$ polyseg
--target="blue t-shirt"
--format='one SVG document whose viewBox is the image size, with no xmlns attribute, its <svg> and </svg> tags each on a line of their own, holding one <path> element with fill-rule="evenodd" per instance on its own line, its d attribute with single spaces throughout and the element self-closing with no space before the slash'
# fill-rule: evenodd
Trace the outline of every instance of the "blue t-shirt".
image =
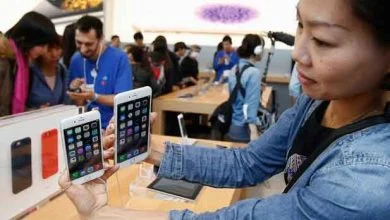
<svg viewBox="0 0 390 220">
<path fill-rule="evenodd" d="M 234 51 L 228 53 L 222 50 L 216 54 L 216 55 L 213 62 L 213 66 L 216 72 L 216 74 L 215 81 L 219 81 L 225 70 L 229 70 L 233 68 L 237 63 L 238 65 L 239 58 L 236 52 Z M 229 62 L 228 64 L 224 63 L 220 64 L 218 62 L 220 58 L 225 57 L 223 56 L 228 56 L 229 58 Z"/>
<path fill-rule="evenodd" d="M 127 55 L 122 51 L 116 48 L 110 47 L 106 47 L 99 60 L 96 80 L 92 77 L 91 72 L 96 66 L 96 60 L 85 59 L 79 52 L 75 53 L 72 58 L 69 69 L 69 83 L 76 78 L 82 78 L 86 77 L 86 84 L 94 84 L 94 92 L 100 95 L 113 95 L 133 89 L 132 88 L 132 73 L 130 65 L 129 66 Z M 102 120 L 102 126 L 104 129 L 108 125 L 109 121 L 113 115 L 113 107 L 104 105 L 93 101 L 88 104 L 88 110 L 97 109 L 100 111 Z"/>
</svg>

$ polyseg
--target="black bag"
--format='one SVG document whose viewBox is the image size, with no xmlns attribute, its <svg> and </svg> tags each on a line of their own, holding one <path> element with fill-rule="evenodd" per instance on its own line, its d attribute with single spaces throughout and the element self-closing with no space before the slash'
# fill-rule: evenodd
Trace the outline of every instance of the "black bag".
<svg viewBox="0 0 390 220">
<path fill-rule="evenodd" d="M 232 105 L 236 99 L 238 91 L 239 89 L 244 97 L 245 96 L 245 92 L 243 87 L 241 83 L 241 77 L 244 71 L 248 68 L 254 65 L 248 64 L 243 67 L 241 71 L 240 72 L 239 68 L 237 64 L 236 74 L 236 78 L 237 82 L 231 94 L 230 95 L 228 100 L 220 104 L 214 111 L 210 118 L 209 122 L 211 122 L 213 128 L 216 128 L 222 135 L 222 137 L 227 133 L 231 124 L 233 109 L 232 110 Z"/>
</svg>

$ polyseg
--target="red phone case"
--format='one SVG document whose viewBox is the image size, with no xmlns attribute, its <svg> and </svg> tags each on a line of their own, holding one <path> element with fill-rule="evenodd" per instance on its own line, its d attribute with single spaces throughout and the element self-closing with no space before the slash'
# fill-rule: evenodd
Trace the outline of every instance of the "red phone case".
<svg viewBox="0 0 390 220">
<path fill-rule="evenodd" d="M 41 138 L 42 148 L 42 177 L 45 179 L 57 173 L 58 171 L 58 133 L 57 129 L 53 129 L 42 133 Z"/>
</svg>

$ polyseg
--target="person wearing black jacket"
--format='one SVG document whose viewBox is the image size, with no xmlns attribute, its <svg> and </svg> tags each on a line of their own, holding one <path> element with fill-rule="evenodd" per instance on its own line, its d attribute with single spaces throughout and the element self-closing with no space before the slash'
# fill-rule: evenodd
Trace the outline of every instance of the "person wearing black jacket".
<svg viewBox="0 0 390 220">
<path fill-rule="evenodd" d="M 199 72 L 198 63 L 197 59 L 201 50 L 201 47 L 197 45 L 193 45 L 189 54 L 184 58 L 183 59 L 180 66 L 180 70 L 182 77 L 182 81 L 185 85 L 189 86 L 190 85 L 194 85 L 194 81 L 198 80 L 198 76 Z"/>
</svg>

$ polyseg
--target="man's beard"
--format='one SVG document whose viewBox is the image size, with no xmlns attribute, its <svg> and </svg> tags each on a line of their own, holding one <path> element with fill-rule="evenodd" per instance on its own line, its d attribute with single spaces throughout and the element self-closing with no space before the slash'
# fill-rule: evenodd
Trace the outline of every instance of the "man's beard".
<svg viewBox="0 0 390 220">
<path fill-rule="evenodd" d="M 89 59 L 94 59 L 95 58 L 96 60 L 96 57 L 95 57 L 98 52 L 99 48 L 99 47 L 98 45 L 95 49 L 94 51 L 93 49 L 93 53 L 90 54 L 92 55 L 88 55 L 88 56 L 80 52 L 80 53 L 84 58 Z"/>
</svg>

